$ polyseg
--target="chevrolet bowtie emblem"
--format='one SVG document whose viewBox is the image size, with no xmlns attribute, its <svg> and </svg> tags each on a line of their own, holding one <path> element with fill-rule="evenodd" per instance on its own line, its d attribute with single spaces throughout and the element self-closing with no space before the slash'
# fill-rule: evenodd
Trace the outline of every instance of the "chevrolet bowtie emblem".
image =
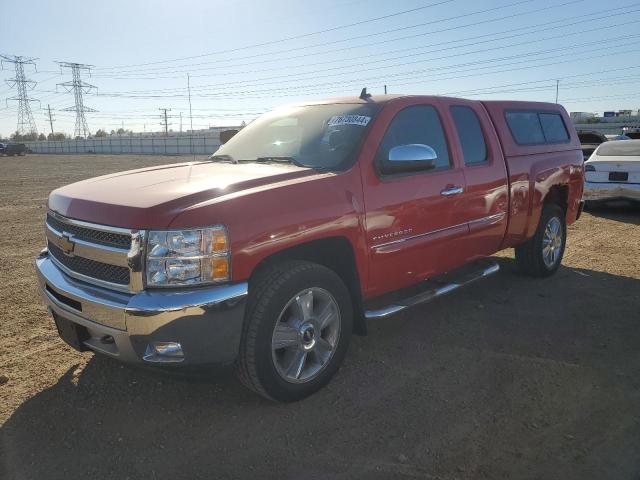
<svg viewBox="0 0 640 480">
<path fill-rule="evenodd" d="M 74 246 L 75 248 L 75 243 L 72 239 L 71 235 L 65 232 L 59 239 L 58 245 L 62 250 L 64 254 L 69 256 L 73 256 Z"/>
</svg>

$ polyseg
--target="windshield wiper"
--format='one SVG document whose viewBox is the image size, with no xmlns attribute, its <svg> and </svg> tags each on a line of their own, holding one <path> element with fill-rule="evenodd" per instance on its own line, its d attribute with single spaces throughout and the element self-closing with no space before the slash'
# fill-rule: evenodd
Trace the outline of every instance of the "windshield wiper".
<svg viewBox="0 0 640 480">
<path fill-rule="evenodd" d="M 256 162 L 266 162 L 287 163 L 291 163 L 299 167 L 308 168 L 312 168 L 298 161 L 294 158 L 289 156 L 266 156 L 264 157 L 259 157 L 254 160 Z"/>
<path fill-rule="evenodd" d="M 207 160 L 216 161 L 224 161 L 236 164 L 240 162 L 234 159 L 231 155 L 225 155 L 227 154 L 219 155 L 213 154 L 207 158 L 209 159 Z"/>
</svg>

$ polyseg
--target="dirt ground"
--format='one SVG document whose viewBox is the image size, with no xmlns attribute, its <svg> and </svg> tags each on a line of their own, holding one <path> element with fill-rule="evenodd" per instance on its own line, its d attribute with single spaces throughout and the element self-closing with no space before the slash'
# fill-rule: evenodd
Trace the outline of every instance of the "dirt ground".
<svg viewBox="0 0 640 480">
<path fill-rule="evenodd" d="M 0 423 L 0 479 L 254 478 L 309 479 L 350 478 L 639 479 L 640 475 L 640 210 L 612 208 L 588 212 L 571 228 L 563 267 L 552 279 L 531 279 L 515 273 L 511 251 L 499 254 L 502 270 L 496 275 L 434 302 L 387 319 L 371 322 L 368 337 L 355 337 L 345 364 L 329 387 L 303 402 L 286 405 L 272 404 L 244 389 L 226 371 L 183 377 L 124 366 L 110 359 L 71 350 L 57 337 L 52 321 L 36 295 L 33 259 L 44 244 L 43 223 L 47 193 L 54 188 L 86 177 L 153 164 L 181 161 L 178 157 L 110 156 L 33 156 L 0 159 Z"/>
</svg>

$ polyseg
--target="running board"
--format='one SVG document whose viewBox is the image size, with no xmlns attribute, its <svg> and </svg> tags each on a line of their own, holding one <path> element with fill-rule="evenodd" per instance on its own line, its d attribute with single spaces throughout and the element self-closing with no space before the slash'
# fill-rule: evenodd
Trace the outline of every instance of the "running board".
<svg viewBox="0 0 640 480">
<path fill-rule="evenodd" d="M 496 262 L 487 259 L 483 259 L 463 267 L 447 274 L 422 282 L 411 289 L 414 292 L 403 298 L 395 298 L 376 309 L 365 310 L 365 318 L 370 319 L 383 318 L 394 314 L 413 306 L 427 302 L 451 292 L 463 286 L 490 275 L 499 271 L 500 267 Z M 416 288 L 420 289 L 419 293 L 415 293 Z"/>
</svg>

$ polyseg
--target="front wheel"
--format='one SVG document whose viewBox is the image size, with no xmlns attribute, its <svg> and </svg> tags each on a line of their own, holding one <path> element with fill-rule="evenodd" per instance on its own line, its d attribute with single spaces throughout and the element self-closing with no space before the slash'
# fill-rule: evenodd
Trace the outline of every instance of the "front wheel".
<svg viewBox="0 0 640 480">
<path fill-rule="evenodd" d="M 324 266 L 304 261 L 291 261 L 275 265 L 258 275 L 252 284 L 238 360 L 236 364 L 237 375 L 246 386 L 268 399 L 280 401 L 295 401 L 312 394 L 330 381 L 345 357 L 351 335 L 353 320 L 353 309 L 348 289 L 338 275 Z"/>
<path fill-rule="evenodd" d="M 538 227 L 533 237 L 523 244 L 516 247 L 515 252 L 516 261 L 520 269 L 525 273 L 533 276 L 542 277 L 550 276 L 558 270 L 564 253 L 566 242 L 566 227 L 564 211 L 557 205 L 550 204 L 544 206 Z"/>
</svg>

